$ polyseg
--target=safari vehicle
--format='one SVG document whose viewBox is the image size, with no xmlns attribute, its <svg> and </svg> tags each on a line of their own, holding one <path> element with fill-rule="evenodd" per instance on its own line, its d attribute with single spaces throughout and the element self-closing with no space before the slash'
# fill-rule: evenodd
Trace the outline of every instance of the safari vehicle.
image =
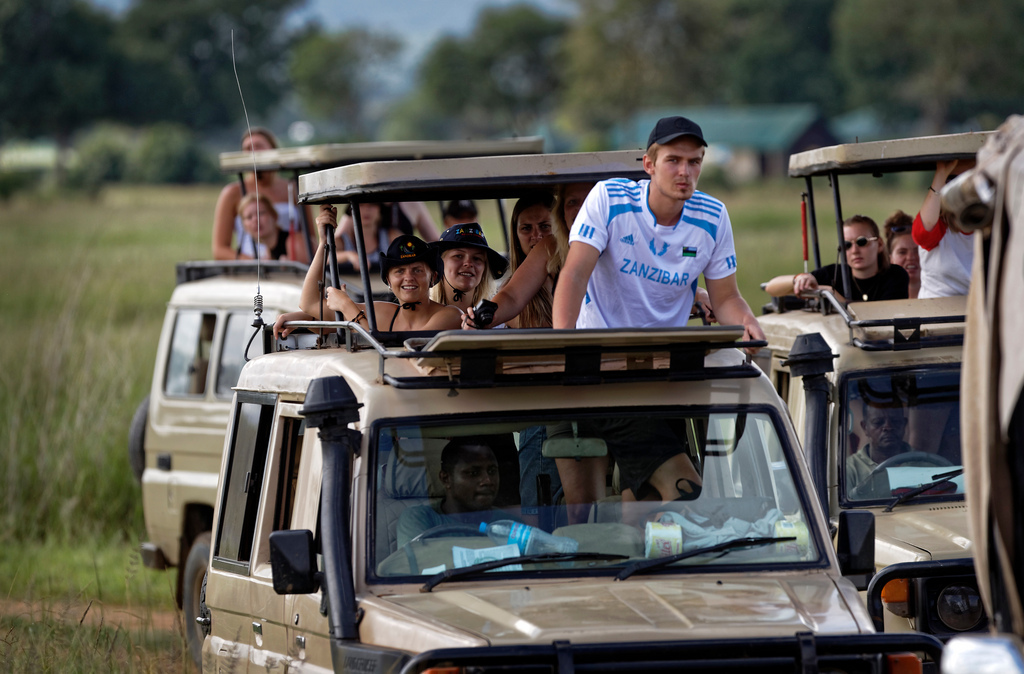
<svg viewBox="0 0 1024 674">
<path fill-rule="evenodd" d="M 349 322 L 291 323 L 295 327 L 338 329 L 337 347 L 288 349 L 252 359 L 240 373 L 223 458 L 201 625 L 209 632 L 203 647 L 203 671 L 553 672 L 634 670 L 916 672 L 939 661 L 942 644 L 928 635 L 876 635 L 854 585 L 842 575 L 873 570 L 871 514 L 845 513 L 839 525 L 840 553 L 834 551 L 787 413 L 766 376 L 742 352 L 741 327 L 578 331 L 528 330 L 454 331 L 434 334 L 381 332 L 371 311 L 368 329 Z M 507 196 L 531 188 L 641 174 L 639 151 L 364 164 L 302 176 L 302 199 L 318 202 L 444 198 L 455 192 L 476 198 Z M 573 508 L 543 489 L 536 508 L 525 507 L 515 489 L 507 499 L 501 486 L 517 477 L 528 436 L 544 430 L 543 456 L 565 460 L 654 449 L 688 455 L 702 473 L 702 492 L 694 501 L 625 503 L 611 481 L 605 497 Z M 449 517 L 441 500 L 467 501 L 466 484 L 480 506 Z M 452 446 L 487 446 L 480 461 L 466 460 Z"/>
<path fill-rule="evenodd" d="M 767 371 L 779 394 L 786 400 L 804 447 L 821 503 L 833 522 L 843 511 L 865 508 L 876 515 L 876 573 L 866 599 L 877 629 L 886 631 L 914 629 L 945 638 L 960 632 L 986 628 L 973 570 L 962 473 L 959 388 L 966 303 L 963 297 L 862 302 L 841 300 L 853 296 L 844 255 L 838 255 L 845 272 L 839 294 L 823 289 L 797 303 L 795 298 L 778 298 L 760 320 L 771 356 Z M 972 158 L 989 133 L 973 133 L 832 146 L 790 156 L 789 176 L 805 179 L 815 263 L 821 267 L 813 193 L 813 177 L 827 177 L 832 187 L 838 242 L 843 242 L 840 176 L 854 174 L 880 175 L 908 171 L 934 171 L 936 160 Z M 850 457 L 870 442 L 879 442 L 882 432 L 906 443 L 903 451 L 863 474 Z"/>
<path fill-rule="evenodd" d="M 943 206 L 956 214 L 962 227 L 978 232 L 969 300 L 962 392 L 962 421 L 970 519 L 976 543 L 973 550 L 979 585 L 992 626 L 992 634 L 958 636 L 948 642 L 942 670 L 949 674 L 1024 673 L 1024 553 L 1024 478 L 1024 361 L 1019 357 L 1018 341 L 1023 327 L 1020 298 L 1024 288 L 1021 266 L 1024 218 L 1024 116 L 1010 116 L 978 153 L 977 166 L 942 190 Z"/>
<path fill-rule="evenodd" d="M 198 614 L 201 584 L 206 571 L 219 464 L 234 386 L 245 358 L 264 351 L 262 339 L 248 346 L 253 334 L 254 297 L 260 289 L 264 321 L 272 324 L 279 313 L 296 310 L 307 267 L 296 262 L 244 262 L 187 262 L 177 265 L 177 285 L 169 303 L 158 348 L 151 391 L 138 408 L 130 425 L 129 450 L 131 465 L 141 485 L 148 540 L 142 546 L 143 562 L 153 568 L 178 567 L 177 600 L 190 627 Z M 541 152 L 543 141 L 539 137 L 484 141 L 333 144 L 270 150 L 253 153 L 238 152 L 221 154 L 221 169 L 229 173 L 262 170 L 287 171 L 296 179 L 302 172 L 374 159 L 526 154 Z M 194 660 L 199 663 L 201 636 L 189 639 Z M 352 292 L 362 292 L 360 279 L 347 278 Z M 300 228 L 308 230 L 304 209 L 297 209 Z M 368 285 L 379 295 L 383 285 Z"/>
</svg>

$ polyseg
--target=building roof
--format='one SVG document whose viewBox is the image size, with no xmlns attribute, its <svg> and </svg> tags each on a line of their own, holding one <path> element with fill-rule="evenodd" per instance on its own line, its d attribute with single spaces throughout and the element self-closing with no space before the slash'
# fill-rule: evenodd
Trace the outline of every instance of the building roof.
<svg viewBox="0 0 1024 674">
<path fill-rule="evenodd" d="M 650 109 L 638 112 L 627 122 L 619 126 L 614 133 L 614 139 L 618 147 L 638 147 L 645 143 L 649 133 L 659 118 L 674 115 L 681 115 L 694 121 L 700 125 L 709 144 L 723 145 L 735 148 L 753 149 L 762 152 L 786 152 L 806 130 L 821 117 L 816 105 L 808 104 L 679 107 Z"/>
</svg>

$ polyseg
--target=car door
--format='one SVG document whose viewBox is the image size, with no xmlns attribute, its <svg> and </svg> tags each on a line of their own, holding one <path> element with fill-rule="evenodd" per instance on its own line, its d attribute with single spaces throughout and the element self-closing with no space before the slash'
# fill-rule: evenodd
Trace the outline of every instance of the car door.
<svg viewBox="0 0 1024 674">
<path fill-rule="evenodd" d="M 263 635 L 258 639 L 253 616 L 252 595 L 259 596 L 261 590 L 252 588 L 255 582 L 252 576 L 256 536 L 275 409 L 276 396 L 239 391 L 236 397 L 226 454 L 223 466 L 213 541 L 212 562 L 207 581 L 206 602 L 211 618 L 210 633 L 204 645 L 204 663 L 216 662 L 216 671 L 250 671 L 251 649 L 262 648 Z"/>
</svg>

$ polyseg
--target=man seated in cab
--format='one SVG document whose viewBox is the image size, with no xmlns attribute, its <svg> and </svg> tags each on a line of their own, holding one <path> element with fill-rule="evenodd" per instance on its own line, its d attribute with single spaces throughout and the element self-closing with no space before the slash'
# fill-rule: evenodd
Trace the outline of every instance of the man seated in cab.
<svg viewBox="0 0 1024 674">
<path fill-rule="evenodd" d="M 872 473 L 881 463 L 898 455 L 915 451 L 904 439 L 907 421 L 902 405 L 898 403 L 887 405 L 874 404 L 863 401 L 863 418 L 860 424 L 869 441 L 855 453 L 847 457 L 845 481 L 848 495 L 858 498 L 884 498 L 891 495 L 887 472 L 883 470 L 873 476 Z"/>
<path fill-rule="evenodd" d="M 437 503 L 409 508 L 401 513 L 397 526 L 397 545 L 401 547 L 423 532 L 442 525 L 465 525 L 475 528 L 481 523 L 511 518 L 507 512 L 493 507 L 500 488 L 500 474 L 498 461 L 489 441 L 484 438 L 469 436 L 453 438 L 442 450 L 440 469 L 438 475 L 445 492 L 444 497 Z"/>
</svg>

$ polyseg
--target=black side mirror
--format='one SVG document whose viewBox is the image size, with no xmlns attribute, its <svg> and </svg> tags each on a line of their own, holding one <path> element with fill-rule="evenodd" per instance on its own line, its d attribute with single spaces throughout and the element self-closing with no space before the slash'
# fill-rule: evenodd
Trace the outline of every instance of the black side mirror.
<svg viewBox="0 0 1024 674">
<path fill-rule="evenodd" d="M 316 555 L 313 532 L 306 530 L 285 530 L 272 532 L 269 537 L 271 567 L 274 591 L 279 594 L 306 594 L 316 592 L 319 588 L 319 576 L 316 566 Z"/>
<path fill-rule="evenodd" d="M 839 513 L 839 523 L 837 537 L 837 555 L 842 574 L 853 582 L 858 590 L 866 590 L 869 582 L 875 571 L 875 520 L 873 512 L 861 510 L 844 510 Z"/>
</svg>

